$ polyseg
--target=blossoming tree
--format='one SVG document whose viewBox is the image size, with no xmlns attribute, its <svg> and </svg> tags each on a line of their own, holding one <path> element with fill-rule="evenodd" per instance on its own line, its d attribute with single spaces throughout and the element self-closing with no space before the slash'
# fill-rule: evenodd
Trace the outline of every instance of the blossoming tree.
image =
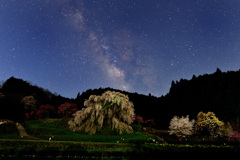
<svg viewBox="0 0 240 160">
<path fill-rule="evenodd" d="M 204 112 L 199 112 L 197 116 L 196 126 L 195 126 L 197 131 L 198 130 L 199 132 L 208 133 L 212 136 L 214 137 L 221 136 L 223 131 L 224 123 L 217 118 L 213 112 L 203 113 Z"/>
<path fill-rule="evenodd" d="M 65 103 L 60 105 L 58 108 L 58 115 L 61 117 L 66 118 L 70 117 L 76 112 L 77 112 L 78 109 L 76 104 L 72 103 L 69 103 L 65 102 Z"/>
<path fill-rule="evenodd" d="M 37 101 L 36 100 L 33 96 L 25 96 L 21 101 L 24 105 L 24 110 L 25 108 L 26 112 L 31 112 L 36 110 L 37 109 L 36 106 Z"/>
<path fill-rule="evenodd" d="M 190 122 L 189 117 L 188 115 L 185 117 L 182 116 L 180 119 L 179 117 L 175 116 L 171 119 L 169 129 L 170 129 L 169 134 L 174 134 L 179 137 L 184 137 L 190 135 L 194 134 L 193 133 L 193 128 L 195 121 L 196 120 L 191 120 Z"/>
<path fill-rule="evenodd" d="M 36 119 L 40 119 L 53 117 L 55 114 L 55 107 L 51 105 L 47 104 L 48 105 L 41 105 L 40 107 L 36 112 L 35 120 Z"/>
<path fill-rule="evenodd" d="M 99 130 L 102 128 L 115 129 L 121 134 L 125 131 L 125 132 L 129 133 L 133 130 L 131 126 L 130 125 L 133 121 L 133 117 L 135 116 L 133 104 L 134 103 L 130 102 L 128 96 L 125 95 L 121 93 L 113 91 L 106 91 L 106 92 L 101 95 L 102 96 L 91 95 L 88 100 L 84 101 L 84 106 L 87 107 L 81 110 L 76 112 L 74 115 L 74 120 L 69 121 L 69 128 L 74 132 L 81 132 L 90 134 L 94 134 Z"/>
</svg>

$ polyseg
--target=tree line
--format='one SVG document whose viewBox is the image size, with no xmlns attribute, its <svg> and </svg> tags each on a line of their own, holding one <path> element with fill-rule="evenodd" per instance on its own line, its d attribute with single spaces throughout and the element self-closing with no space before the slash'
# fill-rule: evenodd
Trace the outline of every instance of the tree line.
<svg viewBox="0 0 240 160">
<path fill-rule="evenodd" d="M 240 70 L 236 71 L 223 72 L 218 68 L 215 73 L 202 75 L 196 77 L 194 74 L 191 80 L 182 79 L 179 81 L 172 81 L 171 87 L 169 92 L 166 96 L 157 97 L 150 95 L 145 95 L 118 90 L 111 88 L 90 89 L 78 94 L 75 99 L 71 99 L 54 94 L 47 90 L 33 85 L 26 81 L 12 77 L 5 81 L 0 89 L 0 110 L 1 108 L 0 118 L 18 119 L 23 120 L 25 119 L 24 114 L 25 114 L 24 105 L 21 100 L 27 96 L 33 96 L 36 100 L 36 106 L 38 109 L 42 105 L 46 105 L 48 104 L 57 107 L 66 102 L 75 104 L 80 111 L 84 106 L 84 101 L 88 99 L 92 95 L 101 95 L 107 91 L 114 91 L 119 92 L 128 96 L 130 101 L 133 103 L 136 116 L 140 116 L 146 119 L 153 119 L 155 123 L 155 127 L 161 129 L 168 129 L 170 120 L 175 116 L 183 116 L 188 115 L 192 118 L 197 116 L 200 111 L 205 112 L 213 112 L 217 114 L 219 118 L 226 122 L 228 121 L 237 124 L 240 122 Z"/>
</svg>

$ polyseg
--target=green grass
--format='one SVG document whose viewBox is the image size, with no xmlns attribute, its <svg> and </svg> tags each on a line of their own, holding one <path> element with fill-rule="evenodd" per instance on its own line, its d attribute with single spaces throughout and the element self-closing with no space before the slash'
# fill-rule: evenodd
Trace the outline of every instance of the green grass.
<svg viewBox="0 0 240 160">
<path fill-rule="evenodd" d="M 0 139 L 14 139 L 19 137 L 19 133 L 17 132 L 13 132 L 15 133 L 3 134 L 1 135 L 0 133 Z"/>
<path fill-rule="evenodd" d="M 15 123 L 6 123 L 8 124 L 4 124 L 0 125 L 0 139 L 7 138 L 13 138 L 13 139 L 18 137 L 19 136 L 19 132 L 18 131 Z"/>
<path fill-rule="evenodd" d="M 100 131 L 105 134 L 88 135 L 88 134 L 75 133 L 73 132 L 68 129 L 68 123 L 67 125 L 68 120 L 60 119 L 46 119 L 44 120 L 39 120 L 27 121 L 26 124 L 28 129 L 28 133 L 33 136 L 43 139 L 47 140 L 50 137 L 54 136 L 53 140 L 62 141 L 72 141 L 93 142 L 109 142 L 118 143 L 116 142 L 123 143 L 134 143 L 138 142 L 139 143 L 143 143 L 147 141 L 151 136 L 148 135 L 143 133 L 137 132 L 131 134 L 113 135 L 110 134 L 115 132 L 110 130 L 106 130 Z"/>
<path fill-rule="evenodd" d="M 102 130 L 99 134 L 91 135 L 71 132 L 68 128 L 68 120 L 60 119 L 47 119 L 43 120 L 34 120 L 25 122 L 28 134 L 35 137 L 40 138 L 39 140 L 14 138 L 18 133 L 13 133 L 9 135 L 0 136 L 0 160 L 1 158 L 1 154 L 5 156 L 10 154 L 15 155 L 22 155 L 31 153 L 34 155 L 39 156 L 43 155 L 48 156 L 50 155 L 54 157 L 56 155 L 76 156 L 80 153 L 87 157 L 90 156 L 102 156 L 109 157 L 113 156 L 120 157 L 132 157 L 135 159 L 137 155 L 141 158 L 145 155 L 145 159 L 149 159 L 149 154 L 153 157 L 164 154 L 168 155 L 171 151 L 180 155 L 183 153 L 192 153 L 196 154 L 203 153 L 222 153 L 226 154 L 238 153 L 239 147 L 226 144 L 221 141 L 221 144 L 214 143 L 211 139 L 207 140 L 208 144 L 204 143 L 204 144 L 197 142 L 203 138 L 191 136 L 188 140 L 182 140 L 181 145 L 176 136 L 169 136 L 168 131 L 154 131 L 156 136 L 163 137 L 168 144 L 162 144 L 150 143 L 149 139 L 156 139 L 156 137 L 142 132 L 134 132 L 131 134 L 116 135 L 114 131 L 110 130 Z M 54 136 L 53 140 L 49 142 L 48 138 Z"/>
<path fill-rule="evenodd" d="M 37 140 L 13 139 L 0 139 L 0 160 L 1 158 L 1 153 L 5 158 L 9 155 L 13 156 L 18 157 L 24 156 L 25 154 L 29 155 L 34 155 L 38 157 L 45 158 L 44 156 L 55 156 L 60 155 L 62 156 L 67 155 L 66 159 L 70 156 L 78 156 L 80 155 L 87 158 L 94 156 L 98 157 L 102 157 L 102 156 L 106 157 L 119 156 L 117 155 L 124 156 L 133 155 L 146 152 L 140 147 L 136 145 L 127 143 L 101 142 L 93 142 L 59 141 Z"/>
</svg>

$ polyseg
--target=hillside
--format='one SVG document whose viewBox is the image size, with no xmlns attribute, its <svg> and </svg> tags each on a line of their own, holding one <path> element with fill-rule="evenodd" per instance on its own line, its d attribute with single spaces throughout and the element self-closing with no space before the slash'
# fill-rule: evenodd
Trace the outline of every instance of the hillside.
<svg viewBox="0 0 240 160">
<path fill-rule="evenodd" d="M 23 121 L 24 119 L 25 112 L 23 103 L 21 102 L 24 97 L 27 96 L 32 96 L 35 98 L 36 102 L 37 109 L 40 105 L 45 104 L 49 104 L 54 106 L 58 106 L 63 103 L 66 102 L 72 102 L 73 100 L 63 97 L 59 95 L 56 95 L 47 90 L 40 87 L 31 85 L 30 83 L 21 79 L 13 78 L 15 77 L 10 77 L 9 79 L 5 81 L 0 89 L 0 108 L 1 110 L 0 115 L 0 119 L 11 119 L 17 121 Z"/>
<path fill-rule="evenodd" d="M 4 82 L 0 91 L 1 92 L 6 95 L 14 95 L 18 97 L 23 97 L 31 95 L 35 95 L 34 96 L 37 100 L 38 101 L 43 104 L 48 103 L 53 104 L 53 106 L 56 102 L 56 104 L 60 103 L 59 100 L 62 101 L 68 101 L 71 99 L 63 97 L 60 95 L 54 94 L 49 91 L 49 90 L 41 88 L 41 87 L 33 85 L 29 82 L 25 81 L 21 79 L 18 79 L 14 77 L 10 77 L 9 79 Z"/>
<path fill-rule="evenodd" d="M 158 97 L 151 96 L 151 94 L 147 95 L 143 95 L 136 93 L 131 93 L 110 88 L 90 89 L 80 94 L 79 92 L 75 99 L 70 99 L 62 97 L 63 96 L 53 94 L 49 91 L 41 88 L 37 86 L 33 86 L 28 82 L 12 77 L 5 82 L 0 90 L 1 95 L 0 102 L 0 107 L 2 111 L 0 114 L 0 118 L 5 118 L 9 117 L 13 119 L 23 119 L 24 115 L 23 105 L 21 103 L 21 99 L 25 96 L 32 95 L 36 98 L 38 106 L 42 104 L 50 104 L 56 107 L 65 102 L 71 102 L 76 104 L 80 110 L 83 106 L 83 102 L 91 95 L 100 95 L 108 90 L 120 92 L 129 96 L 130 101 L 134 102 L 135 114 L 143 117 L 145 119 L 154 119 L 156 124 L 155 128 L 167 129 L 170 121 L 173 116 L 183 116 L 190 115 L 190 118 L 196 119 L 196 115 L 201 111 L 205 112 L 212 111 L 222 120 L 237 123 L 240 119 L 240 70 L 222 73 L 218 68 L 215 73 L 202 75 L 197 77 L 193 75 L 192 80 L 186 80 L 182 79 L 179 81 L 173 82 L 169 92 L 166 96 Z"/>
<path fill-rule="evenodd" d="M 183 114 L 187 114 L 196 113 L 200 111 L 214 111 L 220 117 L 225 120 L 234 119 L 238 118 L 240 115 L 240 70 L 235 72 L 231 71 L 231 72 L 222 73 L 219 69 L 214 73 L 209 75 L 205 75 L 197 77 L 193 76 L 192 80 L 180 80 L 180 82 L 173 82 L 169 93 L 164 97 L 165 105 L 176 109 L 176 113 Z"/>
</svg>

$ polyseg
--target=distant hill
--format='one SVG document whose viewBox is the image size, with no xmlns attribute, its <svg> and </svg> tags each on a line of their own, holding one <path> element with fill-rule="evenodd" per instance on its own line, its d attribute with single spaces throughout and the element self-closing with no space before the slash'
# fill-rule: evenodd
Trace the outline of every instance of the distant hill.
<svg viewBox="0 0 240 160">
<path fill-rule="evenodd" d="M 149 95 L 145 95 L 108 88 L 90 89 L 82 93 L 78 93 L 77 98 L 73 99 L 66 98 L 59 95 L 53 94 L 49 91 L 40 87 L 31 85 L 30 83 L 23 80 L 12 77 L 2 84 L 2 88 L 0 88 L 0 110 L 1 108 L 0 118 L 7 115 L 13 117 L 21 119 L 24 115 L 23 107 L 20 101 L 24 96 L 33 95 L 36 99 L 38 103 L 38 106 L 42 104 L 50 104 L 56 107 L 65 102 L 69 102 L 76 103 L 79 109 L 81 109 L 85 100 L 89 98 L 90 95 L 100 95 L 108 90 L 120 92 L 129 96 L 130 101 L 134 102 L 135 113 L 141 116 L 145 119 L 154 119 L 157 128 L 163 129 L 167 129 L 170 121 L 173 116 L 184 116 L 189 115 L 191 119 L 196 119 L 197 114 L 201 111 L 205 112 L 212 111 L 222 120 L 226 121 L 235 122 L 240 121 L 240 70 L 227 72 L 223 73 L 219 68 L 215 73 L 202 75 L 196 77 L 194 74 L 191 80 L 182 79 L 178 82 L 173 81 L 169 92 L 167 95 L 160 97 L 155 97 L 150 94 Z"/>
<path fill-rule="evenodd" d="M 14 77 L 11 77 L 3 83 L 1 88 L 0 89 L 1 96 L 0 99 L 0 119 L 3 118 L 11 119 L 17 121 L 23 121 L 24 119 L 24 109 L 23 105 L 20 101 L 26 96 L 32 96 L 36 99 L 37 103 L 36 106 L 38 107 L 43 104 L 50 104 L 56 107 L 65 102 L 72 102 L 73 100 L 63 97 L 59 95 L 56 95 L 47 90 L 37 86 L 34 86 L 28 82 L 21 79 L 18 79 Z"/>
</svg>

